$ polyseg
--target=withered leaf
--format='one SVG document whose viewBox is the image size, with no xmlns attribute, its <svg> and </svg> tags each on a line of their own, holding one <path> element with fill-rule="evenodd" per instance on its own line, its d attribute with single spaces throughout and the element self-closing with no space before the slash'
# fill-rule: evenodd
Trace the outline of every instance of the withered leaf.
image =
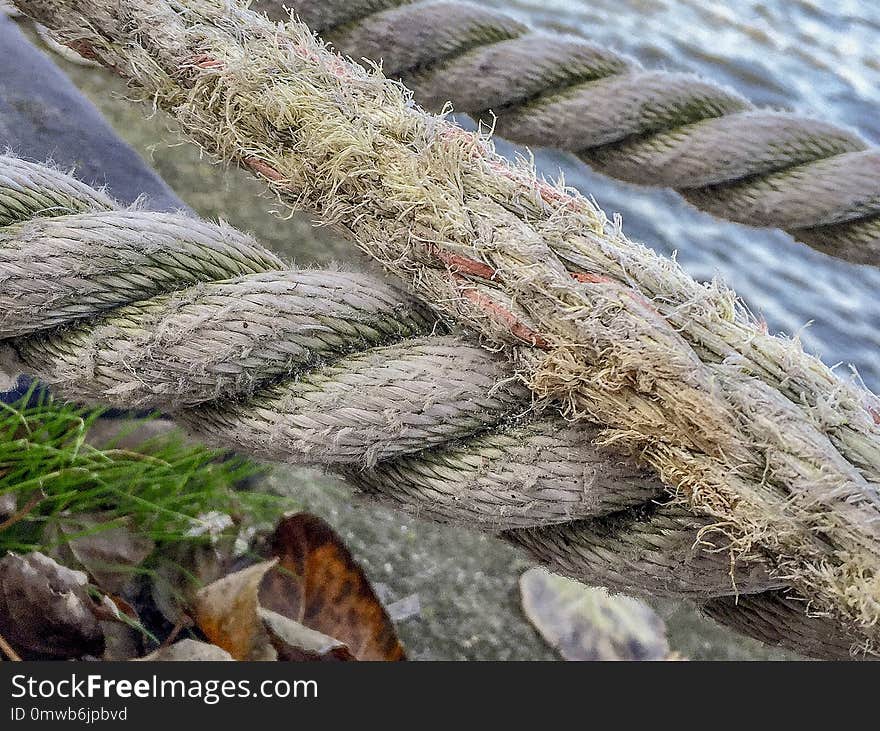
<svg viewBox="0 0 880 731">
<path fill-rule="evenodd" d="M 233 659 L 228 652 L 214 645 L 190 639 L 183 639 L 168 647 L 162 648 L 138 660 L 143 661 L 232 661 Z"/>
<path fill-rule="evenodd" d="M 519 580 L 524 613 L 546 641 L 566 660 L 664 660 L 671 656 L 662 619 L 644 602 L 624 596 L 611 596 L 602 588 L 584 586 L 578 582 L 553 574 L 542 568 L 533 568 L 523 574 Z"/>
<path fill-rule="evenodd" d="M 102 659 L 108 661 L 128 660 L 136 657 L 142 652 L 142 634 L 135 627 L 140 621 L 136 611 L 127 601 L 117 596 L 104 595 L 96 612 L 105 640 L 105 647 Z"/>
<path fill-rule="evenodd" d="M 228 575 L 199 590 L 196 596 L 193 609 L 195 621 L 210 641 L 227 652 L 236 660 L 276 660 L 276 654 L 272 647 L 270 637 L 260 618 L 258 597 L 260 584 L 267 572 L 274 567 L 276 561 L 267 561 Z"/>
<path fill-rule="evenodd" d="M 376 595 L 363 570 L 355 561 L 342 540 L 325 521 L 311 514 L 302 513 L 282 519 L 269 542 L 271 553 L 279 562 L 265 577 L 260 588 L 260 605 L 320 633 L 338 640 L 345 644 L 358 660 L 405 660 L 405 654 L 391 619 Z"/>
<path fill-rule="evenodd" d="M 239 660 L 304 660 L 405 659 L 390 619 L 375 595 L 364 573 L 330 527 L 315 516 L 301 514 L 281 521 L 270 541 L 275 558 L 231 574 L 199 590 L 193 605 L 193 618 L 209 640 Z"/>
<path fill-rule="evenodd" d="M 277 563 L 273 560 L 254 565 L 220 579 L 199 591 L 194 606 L 194 613 L 197 624 L 209 639 L 237 660 L 348 660 L 355 659 L 347 647 L 338 640 L 306 627 L 289 618 L 259 606 L 258 596 L 260 584 Z"/>
<path fill-rule="evenodd" d="M 260 608 L 259 615 L 269 635 L 271 643 L 280 661 L 351 661 L 356 659 L 347 646 L 338 640 L 303 625 L 273 611 Z"/>
<path fill-rule="evenodd" d="M 43 554 L 35 552 L 23 555 L 9 553 L 0 560 L 0 632 L 22 657 L 34 659 L 51 658 L 63 659 L 78 658 L 87 655 L 100 656 L 104 650 L 104 637 L 86 591 L 87 577 L 83 573 L 66 568 Z"/>
<path fill-rule="evenodd" d="M 60 531 L 68 539 L 67 546 L 75 559 L 102 589 L 111 593 L 121 593 L 135 574 L 135 569 L 153 552 L 155 545 L 152 540 L 134 531 L 123 521 L 106 528 L 107 517 L 100 514 L 80 514 L 76 516 L 65 516 L 59 522 Z"/>
<path fill-rule="evenodd" d="M 150 590 L 151 598 L 159 612 L 173 625 L 178 623 L 194 600 L 197 591 L 202 587 L 224 576 L 228 572 L 227 557 L 220 551 L 218 546 L 198 544 L 183 543 L 164 547 L 161 553 L 162 562 L 153 572 Z"/>
</svg>

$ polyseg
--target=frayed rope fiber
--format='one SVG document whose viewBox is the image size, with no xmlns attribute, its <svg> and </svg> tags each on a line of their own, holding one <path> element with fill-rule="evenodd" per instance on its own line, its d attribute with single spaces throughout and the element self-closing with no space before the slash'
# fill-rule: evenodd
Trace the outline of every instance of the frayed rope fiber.
<svg viewBox="0 0 880 731">
<path fill-rule="evenodd" d="M 456 0 L 372 0 L 368 3 L 345 0 L 257 0 L 256 7 L 286 19 L 289 8 L 336 49 L 354 59 L 381 60 L 385 75 L 406 82 L 420 104 L 436 112 L 450 100 L 457 109 L 494 126 L 499 135 L 522 144 L 557 147 L 575 153 L 596 170 L 631 183 L 675 188 L 688 202 L 713 215 L 748 225 L 783 228 L 794 238 L 832 256 L 860 263 L 880 265 L 880 151 L 851 130 L 797 114 L 757 108 L 736 92 L 693 74 L 643 68 L 633 59 L 574 36 L 536 31 L 499 10 Z"/>
<path fill-rule="evenodd" d="M 806 655 L 838 658 L 863 645 L 835 621 L 810 615 L 780 587 L 760 557 L 731 564 L 727 552 L 709 550 L 702 533 L 711 523 L 662 500 L 663 488 L 615 448 L 597 448 L 598 426 L 540 412 L 503 358 L 449 334 L 424 305 L 372 277 L 336 271 L 291 270 L 240 232 L 177 215 L 121 210 L 104 196 L 51 169 L 7 157 L 0 163 L 0 325 L 0 363 L 6 370 L 37 373 L 59 393 L 73 399 L 164 410 L 202 439 L 271 459 L 328 465 L 367 492 L 423 516 L 496 531 L 564 574 L 631 593 L 692 599 L 714 612 L 714 602 L 748 593 L 748 610 L 719 612 L 721 620 L 758 637 L 779 636 L 781 643 Z"/>
<path fill-rule="evenodd" d="M 326 224 L 334 224 L 439 312 L 479 334 L 484 341 L 505 352 L 519 377 L 540 401 L 557 404 L 571 420 L 591 420 L 604 427 L 601 441 L 630 451 L 655 470 L 680 501 L 712 524 L 703 535 L 734 557 L 761 553 L 775 577 L 809 598 L 811 607 L 849 625 L 871 646 L 880 631 L 880 527 L 878 399 L 865 390 L 841 380 L 794 342 L 768 335 L 721 285 L 695 283 L 676 264 L 629 240 L 584 197 L 541 181 L 528 166 L 503 160 L 486 140 L 416 107 L 405 88 L 330 52 L 299 22 L 278 25 L 233 3 L 194 0 L 145 4 L 124 0 L 18 0 L 18 7 L 53 30 L 59 40 L 129 78 L 142 97 L 171 112 L 188 135 L 210 153 L 252 169 L 284 202 L 313 209 Z"/>
</svg>

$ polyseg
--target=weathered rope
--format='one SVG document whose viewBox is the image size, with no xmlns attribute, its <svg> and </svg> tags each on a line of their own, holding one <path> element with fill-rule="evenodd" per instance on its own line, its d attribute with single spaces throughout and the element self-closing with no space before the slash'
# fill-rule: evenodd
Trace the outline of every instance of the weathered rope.
<svg viewBox="0 0 880 731">
<path fill-rule="evenodd" d="M 381 61 L 388 78 L 403 78 L 421 105 L 438 111 L 451 100 L 456 110 L 493 124 L 499 135 L 523 144 L 557 147 L 575 153 L 598 171 L 633 183 L 674 188 L 695 206 L 718 217 L 750 225 L 782 228 L 800 241 L 829 254 L 858 263 L 880 264 L 880 152 L 853 131 L 795 114 L 759 109 L 735 92 L 691 74 L 643 69 L 635 60 L 579 38 L 538 32 L 497 10 L 459 1 L 379 0 L 364 2 L 345 0 L 261 0 L 254 4 L 279 19 L 287 17 L 287 7 L 341 52 L 354 58 Z"/>
<path fill-rule="evenodd" d="M 880 442 L 875 396 L 840 380 L 796 344 L 770 336 L 739 308 L 733 295 L 717 285 L 700 286 L 672 263 L 627 240 L 585 199 L 537 180 L 533 171 L 498 157 L 485 141 L 415 107 L 402 88 L 325 50 L 302 24 L 275 25 L 234 5 L 204 0 L 142 4 L 120 0 L 19 0 L 19 6 L 50 27 L 61 40 L 135 80 L 143 95 L 174 114 L 188 133 L 208 150 L 257 171 L 284 200 L 309 207 L 346 230 L 360 247 L 410 284 L 422 298 L 504 350 L 535 394 L 563 405 L 574 419 L 589 418 L 606 427 L 602 439 L 630 447 L 711 525 L 721 555 L 749 556 L 759 549 L 775 575 L 811 599 L 813 607 L 837 617 L 869 643 L 876 641 L 880 611 L 878 538 Z"/>
<path fill-rule="evenodd" d="M 119 210 L 109 199 L 59 172 L 13 158 L 0 158 L 0 300 L 0 362 L 8 369 L 38 373 L 62 394 L 81 400 L 164 409 L 200 437 L 271 459 L 331 465 L 365 491 L 430 518 L 507 530 L 506 536 L 567 575 L 635 593 L 703 599 L 776 587 L 761 564 L 738 563 L 732 575 L 727 555 L 695 550 L 704 523 L 677 507 L 657 505 L 662 487 L 620 454 L 593 446 L 599 428 L 532 412 L 527 392 L 515 382 L 506 361 L 451 335 L 423 335 L 444 327 L 412 298 L 372 277 L 341 272 L 285 269 L 280 261 L 238 232 L 182 216 Z M 827 621 L 806 617 L 802 605 L 788 600 L 789 617 L 774 616 L 775 640 L 807 654 L 834 656 L 854 643 L 844 635 L 826 647 Z M 723 618 L 749 634 L 748 623 L 729 610 Z M 539 526 L 604 515 L 551 529 Z M 771 603 L 761 616 L 775 610 L 776 594 L 768 594 Z M 762 620 L 754 632 L 765 638 L 768 630 Z"/>
<path fill-rule="evenodd" d="M 430 333 L 443 327 L 426 307 L 374 276 L 336 271 L 292 270 L 250 238 L 234 230 L 184 216 L 118 209 L 104 197 L 58 172 L 12 158 L 0 158 L 0 212 L 9 222 L 0 231 L 0 355 L 6 369 L 38 374 L 60 394 L 98 404 L 162 409 L 205 438 L 271 459 L 342 466 L 377 493 L 390 488 L 429 515 L 501 529 L 604 514 L 660 496 L 662 487 L 613 451 L 603 453 L 592 444 L 599 430 L 533 411 L 527 389 L 513 379 L 508 362 L 456 336 Z M 75 191 L 63 204 L 44 208 L 26 205 L 30 200 L 59 200 Z M 393 469 L 394 483 L 384 478 Z"/>
<path fill-rule="evenodd" d="M 823 621 L 803 622 L 795 620 L 804 612 L 802 603 L 795 601 L 784 592 L 765 592 L 761 594 L 720 597 L 702 604 L 703 613 L 710 618 L 771 645 L 782 645 L 797 650 L 817 646 L 822 646 L 822 657 L 829 659 L 845 659 L 851 656 L 851 638 L 846 627 L 832 619 L 827 618 Z"/>
</svg>

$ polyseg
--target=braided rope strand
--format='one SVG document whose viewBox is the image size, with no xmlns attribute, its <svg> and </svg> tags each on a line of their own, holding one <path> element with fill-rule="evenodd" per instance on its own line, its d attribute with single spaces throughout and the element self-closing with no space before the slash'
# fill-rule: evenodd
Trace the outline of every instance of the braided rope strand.
<svg viewBox="0 0 880 731">
<path fill-rule="evenodd" d="M 203 439 L 275 460 L 330 465 L 364 491 L 424 517 L 506 531 L 504 536 L 568 575 L 634 593 L 703 599 L 737 592 L 762 592 L 779 586 L 761 562 L 738 562 L 734 585 L 727 554 L 695 551 L 700 529 L 709 525 L 678 508 L 653 504 L 663 488 L 621 454 L 593 447 L 598 428 L 548 415 L 529 415 L 529 394 L 513 380 L 506 362 L 454 335 L 424 335 L 442 326 L 412 299 L 375 278 L 351 273 L 285 269 L 247 237 L 182 216 L 149 214 L 146 221 L 82 190 L 71 208 L 87 212 L 71 215 L 59 208 L 29 209 L 27 216 L 56 216 L 23 220 L 25 208 L 12 200 L 0 208 L 13 222 L 0 229 L 0 305 L 5 340 L 0 343 L 0 361 L 39 374 L 63 395 L 94 402 L 162 408 Z M 175 255 L 177 283 L 161 280 L 165 293 L 140 301 L 129 280 L 118 278 L 119 292 L 110 288 L 107 274 L 146 249 L 155 257 Z M 65 308 L 40 307 L 35 291 L 27 289 L 33 308 L 56 327 L 50 329 L 26 309 L 13 306 L 27 281 L 27 247 L 57 249 L 31 261 L 34 274 L 58 267 L 53 286 L 37 290 L 48 302 L 58 301 L 53 289 L 64 292 Z M 10 158 L 0 158 L 0 172 L 13 170 L 34 188 L 20 196 L 58 197 L 73 181 L 55 171 Z M 804 653 L 825 655 L 817 620 L 800 611 L 780 620 L 779 633 L 811 639 L 793 646 Z M 197 269 L 215 246 L 231 278 L 193 283 L 190 243 L 197 235 L 209 245 L 195 250 Z M 81 266 L 96 243 L 93 232 L 112 224 L 116 235 L 99 239 L 115 247 L 116 255 L 97 257 L 86 273 Z M 239 275 L 244 258 L 267 271 Z M 92 307 L 72 307 L 75 285 Z M 157 281 L 147 275 L 139 282 L 145 293 L 155 292 Z M 149 224 L 156 228 L 156 246 L 150 246 Z M 78 286 L 63 275 L 80 271 Z M 178 250 L 166 232 L 178 232 Z M 33 235 L 37 224 L 47 237 Z M 734 617 L 744 632 L 748 623 Z M 47 236 L 62 230 L 65 238 Z M 551 527 L 565 522 L 564 532 Z"/>
<path fill-rule="evenodd" d="M 369 3 L 344 0 L 263 0 L 256 5 L 281 19 L 289 8 L 333 46 L 354 59 L 381 60 L 386 76 L 403 79 L 424 107 L 439 111 L 450 100 L 457 110 L 492 124 L 499 135 L 518 143 L 559 148 L 576 154 L 599 172 L 633 183 L 674 188 L 693 205 L 715 216 L 751 226 L 782 228 L 796 239 L 830 255 L 863 264 L 880 264 L 880 153 L 853 131 L 798 115 L 759 109 L 735 92 L 690 74 L 643 69 L 635 60 L 580 39 L 536 31 L 498 11 L 455 0 L 378 0 Z"/>
<path fill-rule="evenodd" d="M 467 503 L 491 505 L 493 499 L 474 493 L 446 516 L 461 522 L 491 522 L 500 528 L 602 514 L 656 497 L 662 488 L 641 470 L 617 466 L 624 458 L 591 447 L 596 427 L 568 424 L 558 417 L 532 415 L 528 391 L 512 378 L 507 362 L 455 335 L 427 335 L 443 326 L 418 301 L 371 275 L 319 270 L 290 270 L 253 240 L 231 229 L 179 215 L 123 211 L 111 207 L 106 211 L 37 218 L 0 227 L 0 332 L 5 339 L 1 359 L 9 366 L 37 374 L 60 394 L 91 403 L 161 409 L 207 439 L 270 459 L 347 466 L 353 473 L 402 454 L 410 458 L 397 468 L 401 487 L 431 509 L 433 501 L 424 495 L 446 489 L 440 474 L 428 479 L 418 456 L 430 447 L 432 464 L 445 460 L 464 483 L 476 474 L 488 495 L 502 493 L 522 506 L 520 512 L 467 509 Z M 482 468 L 489 462 L 521 463 L 523 450 L 534 458 L 532 479 L 496 480 Z M 10 158 L 0 158 L 0 168 L 33 169 L 38 186 L 49 196 L 65 189 L 66 176 L 49 185 L 49 170 Z M 541 446 L 547 439 L 539 424 L 549 433 L 563 433 L 558 449 L 545 463 Z M 377 476 L 362 477 L 376 485 L 388 484 Z M 241 275 L 242 261 L 258 271 Z M 169 260 L 176 266 L 166 269 L 153 263 Z M 559 476 L 560 453 L 568 462 Z M 91 198 L 85 194 L 79 202 L 86 209 Z M 146 299 L 159 286 L 166 292 Z M 82 304 L 73 306 L 77 290 Z"/>
</svg>

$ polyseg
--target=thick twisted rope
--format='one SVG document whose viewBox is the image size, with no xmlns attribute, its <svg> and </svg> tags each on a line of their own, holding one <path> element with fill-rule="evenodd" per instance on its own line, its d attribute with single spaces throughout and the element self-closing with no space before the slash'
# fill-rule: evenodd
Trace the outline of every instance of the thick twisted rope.
<svg viewBox="0 0 880 731">
<path fill-rule="evenodd" d="M 660 506 L 661 486 L 615 450 L 594 447 L 598 427 L 536 413 L 505 360 L 452 335 L 425 335 L 443 326 L 415 300 L 371 276 L 331 271 L 291 270 L 239 232 L 181 216 L 120 210 L 101 194 L 56 171 L 8 157 L 0 161 L 0 362 L 8 369 L 37 373 L 63 395 L 100 403 L 162 408 L 201 438 L 276 460 L 331 465 L 363 490 L 426 517 L 498 530 L 565 574 L 638 594 L 684 597 L 699 601 L 778 586 L 761 563 L 738 562 L 732 574 L 727 555 L 694 550 L 707 523 L 674 506 Z M 759 614 L 752 634 L 822 657 L 847 656 L 854 642 L 840 627 L 805 615 L 803 605 L 784 598 L 786 614 L 777 612 L 778 594 L 766 592 L 751 599 Z M 721 619 L 750 634 L 749 620 L 728 609 Z"/>
<path fill-rule="evenodd" d="M 880 152 L 853 131 L 795 114 L 759 109 L 737 93 L 691 74 L 644 69 L 633 59 L 575 37 L 537 32 L 499 11 L 459 1 L 386 0 L 262 0 L 255 4 L 278 18 L 287 17 L 287 7 L 341 52 L 357 59 L 380 61 L 388 78 L 402 78 L 425 108 L 439 110 L 451 100 L 457 110 L 494 125 L 499 135 L 523 144 L 557 147 L 577 154 L 596 170 L 628 182 L 674 188 L 695 206 L 716 216 L 752 226 L 778 227 L 816 249 L 853 262 L 880 265 Z"/>
<path fill-rule="evenodd" d="M 377 491 L 391 485 L 428 514 L 505 529 L 604 514 L 660 496 L 661 486 L 614 451 L 603 454 L 593 443 L 597 427 L 534 412 L 527 389 L 514 380 L 507 361 L 456 336 L 430 333 L 444 328 L 427 308 L 374 276 L 335 271 L 291 270 L 248 237 L 232 229 L 183 216 L 118 209 L 103 196 L 50 169 L 7 157 L 0 159 L 0 211 L 8 223 L 0 229 L 0 334 L 5 370 L 36 373 L 59 393 L 86 402 L 163 410 L 206 438 L 272 459 L 342 466 Z M 392 483 L 382 476 L 393 469 L 397 479 Z"/>
<path fill-rule="evenodd" d="M 437 324 L 406 296 L 369 277 L 331 272 L 277 270 L 278 261 L 235 232 L 180 217 L 115 211 L 107 199 L 53 171 L 7 158 L 0 160 L 0 211 L 6 216 L 0 273 L 3 336 L 41 333 L 9 341 L 4 359 L 42 374 L 64 394 L 127 406 L 133 403 L 166 409 L 203 437 L 274 459 L 332 464 L 363 489 L 433 518 L 511 528 L 604 514 L 657 497 L 660 487 L 612 452 L 590 446 L 597 430 L 551 418 L 511 418 L 511 405 L 528 412 L 526 395 L 507 379 L 503 361 L 448 335 L 404 340 L 399 346 L 369 347 L 374 343 L 428 331 Z M 654 508 L 570 525 L 566 534 L 579 537 L 576 551 L 554 544 L 562 534 L 509 531 L 507 535 L 568 575 L 643 594 L 704 598 L 734 591 L 729 565 L 712 554 L 693 554 L 700 524 L 678 509 Z M 836 627 L 829 645 L 827 622 L 805 618 L 802 605 L 791 603 L 788 616 L 774 616 L 775 639 L 810 655 L 845 656 L 853 643 Z M 138 266 L 146 293 L 174 286 L 187 288 L 135 303 L 129 268 L 146 247 L 158 268 Z M 257 269 L 226 284 L 185 286 L 212 274 L 199 261 L 222 260 L 227 274 Z M 739 592 L 769 587 L 763 568 L 738 565 Z M 39 226 L 9 225 L 17 220 L 50 215 L 62 217 Z M 318 364 L 354 347 L 367 348 L 357 358 L 336 357 L 330 366 Z M 776 595 L 768 594 L 767 605 L 758 597 L 752 601 L 765 615 L 775 607 Z M 723 619 L 748 632 L 748 621 L 729 611 Z M 244 401 L 213 403 L 216 396 L 251 395 Z M 451 365 L 459 381 L 449 390 L 444 365 Z M 460 419 L 461 412 L 483 409 L 476 420 Z M 92 207 L 103 215 L 63 215 Z M 173 257 L 177 280 L 167 277 L 168 260 Z M 44 326 L 61 324 L 69 326 L 51 335 Z M 364 371 L 357 364 L 371 361 L 380 367 Z M 765 621 L 751 633 L 766 637 Z M 202 242 L 193 259 L 193 241 Z M 310 397 L 297 403 L 296 393 Z"/>
<path fill-rule="evenodd" d="M 421 297 L 507 352 L 519 376 L 541 398 L 559 404 L 576 420 L 588 418 L 605 427 L 602 438 L 633 450 L 704 520 L 710 520 L 722 552 L 744 557 L 760 550 L 776 580 L 789 583 L 821 610 L 875 643 L 880 612 L 877 481 L 880 463 L 876 397 L 843 381 L 793 343 L 769 336 L 722 287 L 698 285 L 674 264 L 627 240 L 586 199 L 537 180 L 533 171 L 500 158 L 483 139 L 416 108 L 402 88 L 325 50 L 301 23 L 277 26 L 237 6 L 203 0 L 141 4 L 119 0 L 19 0 L 18 5 L 49 26 L 62 41 L 134 80 L 143 95 L 174 114 L 190 136 L 211 152 L 252 168 L 285 200 L 309 207 L 346 230 L 360 247 L 410 284 Z M 564 535 L 555 544 L 581 549 Z"/>
</svg>

